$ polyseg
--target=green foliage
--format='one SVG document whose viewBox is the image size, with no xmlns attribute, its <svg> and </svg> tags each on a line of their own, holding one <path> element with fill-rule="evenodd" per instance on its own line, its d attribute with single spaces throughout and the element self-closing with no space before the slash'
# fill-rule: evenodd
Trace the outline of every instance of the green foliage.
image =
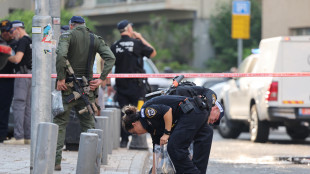
<svg viewBox="0 0 310 174">
<path fill-rule="evenodd" d="M 231 3 L 224 3 L 219 5 L 217 9 L 216 7 L 216 12 L 212 15 L 210 21 L 211 21 L 210 34 L 213 45 L 215 49 L 216 56 L 208 61 L 206 63 L 208 70 L 215 72 L 219 72 L 228 71 L 232 67 L 237 65 L 237 40 L 231 38 L 232 10 Z M 261 4 L 256 0 L 251 0 L 251 13 L 250 36 L 250 40 L 243 40 L 243 58 L 244 58 L 251 54 L 251 48 L 257 48 L 261 39 Z"/>
<path fill-rule="evenodd" d="M 11 21 L 18 20 L 22 21 L 25 25 L 25 29 L 27 33 L 31 36 L 32 24 L 32 20 L 34 15 L 35 15 L 33 11 L 29 10 L 16 10 L 8 16 L 2 19 L 0 19 L 0 21 L 7 19 Z M 73 13 L 67 10 L 61 10 L 61 25 L 68 25 L 69 20 L 70 20 L 73 15 Z M 95 27 L 96 22 L 92 21 L 86 17 L 83 19 L 85 19 L 87 27 L 91 29 L 94 32 L 96 32 Z"/>
<path fill-rule="evenodd" d="M 193 49 L 192 26 L 192 22 L 188 21 L 180 23 L 176 22 L 168 21 L 166 17 L 162 16 L 157 16 L 151 15 L 149 24 L 138 27 L 134 26 L 134 30 L 141 33 L 144 38 L 153 45 L 157 52 L 156 58 L 152 59 L 161 72 L 167 66 L 172 68 L 175 72 L 182 71 L 191 69 L 190 65 L 193 59 Z M 118 30 L 115 29 L 113 32 L 114 38 L 116 41 L 120 38 Z"/>
<path fill-rule="evenodd" d="M 24 22 L 26 32 L 30 35 L 31 35 L 32 25 L 32 19 L 34 15 L 34 12 L 29 10 L 17 10 L 15 11 L 8 16 L 2 19 L 0 19 L 1 21 L 7 19 L 11 21 L 18 20 Z"/>
</svg>

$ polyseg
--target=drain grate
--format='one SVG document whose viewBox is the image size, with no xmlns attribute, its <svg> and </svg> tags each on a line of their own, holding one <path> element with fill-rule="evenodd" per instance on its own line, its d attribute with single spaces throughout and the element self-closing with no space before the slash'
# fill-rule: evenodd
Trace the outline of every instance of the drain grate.
<svg viewBox="0 0 310 174">
<path fill-rule="evenodd" d="M 310 157 L 276 157 L 275 159 L 278 161 L 283 161 L 290 162 L 294 164 L 303 164 L 310 165 Z"/>
</svg>

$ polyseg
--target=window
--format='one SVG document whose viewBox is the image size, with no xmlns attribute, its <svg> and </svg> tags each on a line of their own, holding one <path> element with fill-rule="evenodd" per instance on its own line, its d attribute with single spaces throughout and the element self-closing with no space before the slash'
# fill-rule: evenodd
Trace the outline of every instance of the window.
<svg viewBox="0 0 310 174">
<path fill-rule="evenodd" d="M 306 35 L 310 35 L 310 27 L 307 27 L 303 28 L 297 28 L 291 29 L 291 35 L 294 36 Z"/>
</svg>

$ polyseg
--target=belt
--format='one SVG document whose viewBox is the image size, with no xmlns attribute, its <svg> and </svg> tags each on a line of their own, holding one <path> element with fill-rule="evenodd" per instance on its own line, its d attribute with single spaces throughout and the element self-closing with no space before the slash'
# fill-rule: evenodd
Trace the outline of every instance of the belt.
<svg viewBox="0 0 310 174">
<path fill-rule="evenodd" d="M 196 107 L 200 109 L 201 110 L 208 110 L 208 105 L 199 97 L 194 96 L 193 99 L 191 99 L 187 98 L 180 102 L 179 105 L 180 108 L 183 113 L 188 113 L 194 109 L 194 107 Z"/>
<path fill-rule="evenodd" d="M 72 77 L 67 77 L 65 81 L 66 82 L 70 82 L 74 81 L 74 78 Z M 82 78 L 80 77 L 75 78 L 81 83 L 84 83 Z M 89 81 L 91 80 L 87 78 L 87 81 Z"/>
<path fill-rule="evenodd" d="M 186 98 L 178 104 L 180 108 L 183 113 L 187 113 L 191 112 L 194 108 L 194 107 L 193 103 L 188 100 L 188 98 Z"/>
</svg>

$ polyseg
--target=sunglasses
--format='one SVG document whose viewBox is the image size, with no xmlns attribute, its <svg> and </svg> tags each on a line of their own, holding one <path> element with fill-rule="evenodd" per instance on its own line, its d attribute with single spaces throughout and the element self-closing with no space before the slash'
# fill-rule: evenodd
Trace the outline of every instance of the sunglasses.
<svg viewBox="0 0 310 174">
<path fill-rule="evenodd" d="M 12 33 L 13 35 L 13 33 L 16 29 L 17 28 L 13 28 L 9 31 L 11 35 Z"/>
<path fill-rule="evenodd" d="M 9 32 L 9 30 L 1 29 L 1 33 L 8 32 Z"/>
</svg>

